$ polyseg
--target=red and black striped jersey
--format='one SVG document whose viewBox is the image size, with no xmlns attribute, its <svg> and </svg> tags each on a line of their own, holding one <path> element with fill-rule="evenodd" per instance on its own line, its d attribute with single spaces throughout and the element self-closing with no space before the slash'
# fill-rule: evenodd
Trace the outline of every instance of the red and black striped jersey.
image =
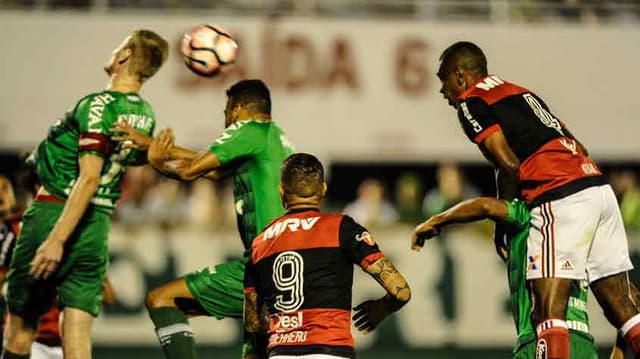
<svg viewBox="0 0 640 359">
<path fill-rule="evenodd" d="M 15 216 L 0 223 L 0 273 L 6 275 L 10 265 L 14 249 L 19 235 L 21 224 L 21 216 Z M 59 322 L 59 310 L 54 300 L 50 310 L 41 317 L 38 327 L 38 334 L 35 340 L 49 346 L 61 346 Z"/>
<path fill-rule="evenodd" d="M 14 248 L 20 231 L 21 219 L 19 216 L 15 216 L 0 222 L 0 273 L 6 275 L 11 261 Z"/>
<path fill-rule="evenodd" d="M 521 194 L 530 207 L 540 203 L 561 198 L 591 186 L 604 184 L 605 181 L 598 166 L 583 153 L 575 141 L 567 136 L 564 124 L 555 117 L 545 102 L 539 97 L 527 89 L 505 81 L 492 74 L 479 80 L 458 98 L 458 118 L 468 138 L 479 145 L 494 132 L 502 131 L 509 145 L 520 161 L 519 178 Z"/>
<path fill-rule="evenodd" d="M 267 305 L 270 321 L 268 349 L 271 355 L 329 354 L 351 358 L 355 357 L 350 317 L 352 301 L 353 267 L 355 263 L 364 268 L 383 257 L 373 238 L 366 229 L 347 216 L 323 214 L 315 210 L 291 211 L 274 221 L 253 241 L 251 257 L 246 266 L 245 287 L 246 292 L 256 291 L 260 299 Z"/>
</svg>

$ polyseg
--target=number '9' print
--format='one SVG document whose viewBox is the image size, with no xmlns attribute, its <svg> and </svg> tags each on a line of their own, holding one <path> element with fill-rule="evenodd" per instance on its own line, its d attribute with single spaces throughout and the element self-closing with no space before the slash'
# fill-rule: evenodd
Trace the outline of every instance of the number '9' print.
<svg viewBox="0 0 640 359">
<path fill-rule="evenodd" d="M 304 272 L 304 261 L 301 255 L 293 251 L 287 251 L 280 254 L 274 259 L 272 279 L 277 290 L 284 293 L 277 295 L 274 306 L 276 310 L 284 312 L 293 312 L 298 310 L 304 302 L 304 295 L 303 288 L 304 280 L 303 276 Z"/>
</svg>

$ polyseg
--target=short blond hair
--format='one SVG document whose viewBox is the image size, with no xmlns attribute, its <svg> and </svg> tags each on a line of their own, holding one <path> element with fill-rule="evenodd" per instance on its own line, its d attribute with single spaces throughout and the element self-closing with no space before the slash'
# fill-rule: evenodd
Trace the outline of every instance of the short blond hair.
<svg viewBox="0 0 640 359">
<path fill-rule="evenodd" d="M 126 47 L 132 50 L 132 54 L 131 71 L 143 81 L 153 76 L 167 60 L 169 51 L 168 42 L 163 38 L 154 32 L 149 30 L 140 29 L 133 32 Z"/>
</svg>

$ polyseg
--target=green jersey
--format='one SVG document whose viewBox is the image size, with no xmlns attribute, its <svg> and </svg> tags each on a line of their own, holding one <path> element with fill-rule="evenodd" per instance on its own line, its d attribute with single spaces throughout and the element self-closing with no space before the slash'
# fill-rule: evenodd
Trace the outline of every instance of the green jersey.
<svg viewBox="0 0 640 359">
<path fill-rule="evenodd" d="M 122 144 L 111 140 L 111 126 L 117 121 L 125 121 L 139 131 L 147 135 L 152 135 L 155 125 L 155 117 L 150 105 L 135 93 L 124 93 L 109 91 L 103 91 L 82 98 L 71 111 L 50 128 L 47 138 L 41 142 L 33 156 L 32 160 L 35 164 L 40 181 L 44 187 L 51 195 L 63 199 L 68 197 L 79 175 L 79 157 L 88 153 L 104 157 L 104 163 L 98 188 L 91 201 L 91 205 L 96 209 L 110 213 L 121 195 L 120 182 L 126 166 L 146 163 L 146 153 L 130 149 L 123 149 Z"/>
<path fill-rule="evenodd" d="M 527 241 L 529 230 L 530 214 L 525 204 L 521 201 L 516 200 L 508 203 L 509 213 L 506 223 L 512 226 L 514 232 L 509 242 L 509 258 L 508 263 L 510 295 L 510 300 L 512 312 L 518 334 L 518 337 L 514 353 L 528 343 L 537 340 L 534 324 L 531 319 L 531 313 L 533 306 L 531 296 L 526 283 L 527 266 L 535 265 L 535 258 L 527 258 Z M 570 332 L 577 334 L 592 342 L 593 339 L 589 332 L 589 320 L 586 306 L 587 300 L 587 286 L 585 282 L 576 282 L 572 286 L 568 305 L 566 321 Z"/>
<path fill-rule="evenodd" d="M 226 128 L 224 133 L 209 146 L 209 150 L 217 156 L 225 168 L 232 169 L 234 177 L 234 185 L 233 189 L 240 236 L 246 251 L 250 250 L 252 241 L 269 223 L 283 214 L 284 210 L 278 189 L 280 181 L 280 169 L 283 162 L 294 150 L 281 129 L 274 123 L 270 121 L 247 120 L 234 123 Z"/>
</svg>

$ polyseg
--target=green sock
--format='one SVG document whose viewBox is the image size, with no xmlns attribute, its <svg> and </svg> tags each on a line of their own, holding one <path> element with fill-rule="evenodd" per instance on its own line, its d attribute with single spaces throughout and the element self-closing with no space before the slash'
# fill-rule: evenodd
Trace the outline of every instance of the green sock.
<svg viewBox="0 0 640 359">
<path fill-rule="evenodd" d="M 5 359 L 28 359 L 30 358 L 30 354 L 15 354 L 10 352 L 5 349 L 4 349 L 1 357 L 0 358 Z"/>
<path fill-rule="evenodd" d="M 149 314 L 155 325 L 157 336 L 164 351 L 167 359 L 197 359 L 196 348 L 192 330 L 190 326 L 187 318 L 182 311 L 177 308 L 171 307 L 160 307 L 162 308 L 149 309 Z"/>
</svg>

